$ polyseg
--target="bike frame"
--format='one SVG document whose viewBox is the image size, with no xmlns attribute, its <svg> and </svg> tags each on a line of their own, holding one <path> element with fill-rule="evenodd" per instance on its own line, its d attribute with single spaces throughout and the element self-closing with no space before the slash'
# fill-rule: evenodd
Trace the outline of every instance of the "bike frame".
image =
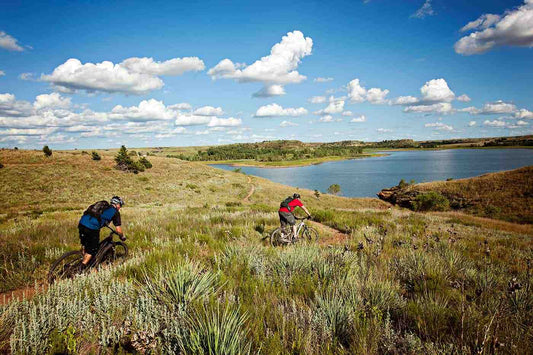
<svg viewBox="0 0 533 355">
<path fill-rule="evenodd" d="M 306 228 L 305 220 L 309 219 L 307 218 L 301 218 L 295 217 L 295 219 L 300 221 L 296 229 L 296 235 L 292 236 L 294 240 L 298 239 L 298 237 L 303 228 Z M 292 228 L 290 227 L 288 227 L 290 235 L 291 233 L 292 235 Z"/>
</svg>

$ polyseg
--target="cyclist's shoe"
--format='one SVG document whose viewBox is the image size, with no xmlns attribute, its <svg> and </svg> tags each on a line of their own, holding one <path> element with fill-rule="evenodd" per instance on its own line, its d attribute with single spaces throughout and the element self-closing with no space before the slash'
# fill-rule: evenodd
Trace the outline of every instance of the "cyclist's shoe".
<svg viewBox="0 0 533 355">
<path fill-rule="evenodd" d="M 76 267 L 76 273 L 78 274 L 82 274 L 88 269 L 88 265 L 84 264 L 80 262 Z"/>
<path fill-rule="evenodd" d="M 280 241 L 284 243 L 290 243 L 291 241 L 291 237 L 289 236 L 287 236 L 283 234 L 281 234 Z"/>
</svg>

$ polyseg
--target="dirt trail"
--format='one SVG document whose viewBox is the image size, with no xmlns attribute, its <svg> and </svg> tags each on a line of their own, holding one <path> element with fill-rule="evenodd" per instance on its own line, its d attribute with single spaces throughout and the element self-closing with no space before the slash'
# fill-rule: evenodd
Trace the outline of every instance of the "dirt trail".
<svg viewBox="0 0 533 355">
<path fill-rule="evenodd" d="M 252 184 L 252 180 L 250 176 L 247 177 L 248 181 L 247 181 L 250 185 L 251 183 L 251 187 L 249 192 L 245 198 L 244 197 L 243 202 L 247 203 L 250 202 L 249 199 L 253 194 L 255 191 L 255 185 Z"/>
<path fill-rule="evenodd" d="M 318 245 L 338 245 L 346 243 L 350 239 L 350 235 L 339 231 L 338 230 L 318 222 L 310 221 L 310 224 L 315 227 L 327 232 L 332 237 L 325 238 L 323 234 L 319 237 Z"/>
<path fill-rule="evenodd" d="M 43 291 L 47 287 L 39 285 L 37 286 L 30 286 L 23 288 L 18 289 L 9 291 L 4 293 L 0 293 L 0 305 L 4 305 L 10 303 L 11 301 L 18 300 L 20 301 L 24 299 L 31 299 L 35 294 Z"/>
</svg>

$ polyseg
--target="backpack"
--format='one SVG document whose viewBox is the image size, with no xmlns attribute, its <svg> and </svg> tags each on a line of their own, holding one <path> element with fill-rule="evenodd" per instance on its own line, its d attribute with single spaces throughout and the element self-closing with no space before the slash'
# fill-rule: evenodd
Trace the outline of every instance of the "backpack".
<svg viewBox="0 0 533 355">
<path fill-rule="evenodd" d="M 105 210 L 111 206 L 108 201 L 103 200 L 95 203 L 89 206 L 83 214 L 84 215 L 89 215 L 96 218 L 100 224 L 101 222 L 101 215 Z"/>
<path fill-rule="evenodd" d="M 289 203 L 293 201 L 295 199 L 291 196 L 290 196 L 286 198 L 286 199 L 281 202 L 280 207 L 281 208 L 287 208 L 291 213 L 291 206 L 290 208 Z"/>
</svg>

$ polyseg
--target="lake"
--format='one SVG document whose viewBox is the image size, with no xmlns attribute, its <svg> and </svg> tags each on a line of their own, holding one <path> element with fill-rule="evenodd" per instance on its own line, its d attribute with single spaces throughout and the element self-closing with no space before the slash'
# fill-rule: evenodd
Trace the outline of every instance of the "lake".
<svg viewBox="0 0 533 355">
<path fill-rule="evenodd" d="M 413 179 L 417 182 L 423 182 L 471 177 L 498 171 L 515 169 L 524 166 L 533 165 L 533 149 L 452 149 L 448 150 L 414 151 L 397 151 L 387 152 L 388 156 L 330 162 L 314 165 L 301 167 L 279 168 L 240 167 L 247 174 L 266 178 L 272 181 L 292 186 L 325 192 L 331 184 L 339 184 L 341 188 L 341 195 L 351 197 L 374 197 L 382 189 L 397 185 L 401 178 L 408 182 Z M 211 164 L 211 166 L 227 170 L 235 170 L 235 166 L 223 164 Z"/>
</svg>

